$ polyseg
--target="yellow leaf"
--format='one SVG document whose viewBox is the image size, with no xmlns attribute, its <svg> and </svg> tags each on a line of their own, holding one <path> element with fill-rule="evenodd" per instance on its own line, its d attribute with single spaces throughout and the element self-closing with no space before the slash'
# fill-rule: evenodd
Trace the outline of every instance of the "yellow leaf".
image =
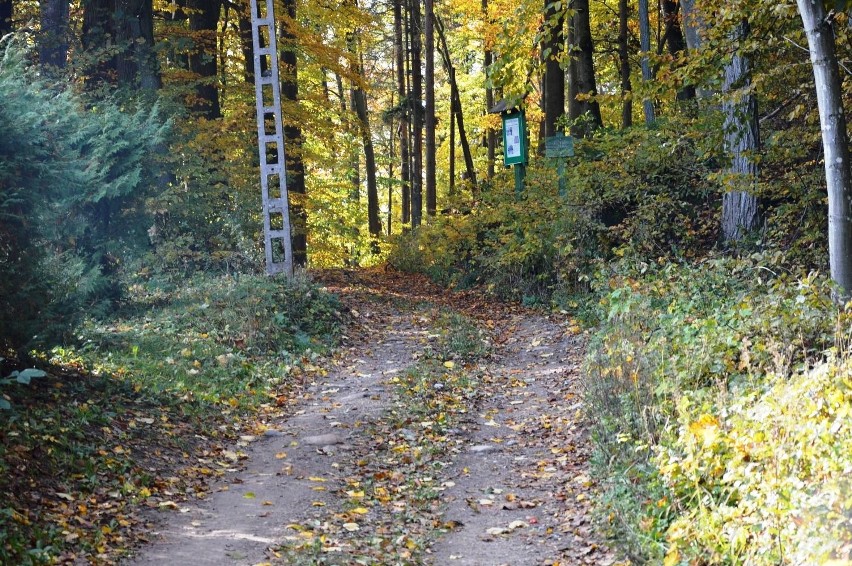
<svg viewBox="0 0 852 566">
<path fill-rule="evenodd" d="M 256 498 L 256 496 L 254 492 L 246 492 L 243 497 L 247 499 L 252 499 Z"/>
<path fill-rule="evenodd" d="M 353 513 L 363 515 L 369 513 L 369 509 L 368 509 L 364 507 L 357 507 L 352 510 Z"/>
<path fill-rule="evenodd" d="M 676 546 L 672 546 L 671 548 L 665 557 L 663 564 L 663 566 L 676 566 L 679 561 L 679 552 Z"/>
<path fill-rule="evenodd" d="M 287 457 L 287 454 L 284 452 L 280 452 L 275 455 L 276 460 L 277 459 L 282 459 Z"/>
<path fill-rule="evenodd" d="M 350 532 L 358 531 L 360 528 L 358 524 L 356 523 L 351 522 L 347 522 L 342 525 L 344 529 Z"/>
<path fill-rule="evenodd" d="M 444 367 L 451 369 L 454 368 L 455 364 L 453 361 L 446 361 L 443 363 Z"/>
<path fill-rule="evenodd" d="M 345 493 L 350 497 L 356 499 L 360 499 L 365 497 L 365 492 L 362 490 L 350 490 Z"/>
<path fill-rule="evenodd" d="M 308 478 L 309 481 L 316 482 L 326 482 L 327 480 L 323 478 L 319 477 L 312 476 Z"/>
</svg>

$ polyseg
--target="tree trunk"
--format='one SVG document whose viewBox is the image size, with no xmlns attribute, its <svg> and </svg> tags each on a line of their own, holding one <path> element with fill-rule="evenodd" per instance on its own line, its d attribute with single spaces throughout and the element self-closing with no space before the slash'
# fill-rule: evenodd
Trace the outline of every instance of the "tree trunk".
<svg viewBox="0 0 852 566">
<path fill-rule="evenodd" d="M 822 134 L 828 198 L 828 229 L 830 269 L 832 280 L 839 286 L 842 300 L 847 300 L 852 292 L 852 178 L 847 133 L 847 124 L 843 104 L 840 73 L 836 55 L 834 34 L 821 0 L 796 0 L 808 41 L 816 88 Z"/>
<path fill-rule="evenodd" d="M 686 50 L 686 43 L 680 21 L 680 4 L 678 0 L 662 0 L 662 11 L 665 24 L 665 29 L 664 36 L 666 39 L 666 45 L 670 55 L 676 60 L 680 54 Z M 677 100 L 683 101 L 695 99 L 696 94 L 696 88 L 692 85 L 686 85 L 677 92 Z"/>
<path fill-rule="evenodd" d="M 471 185 L 471 192 L 475 198 L 478 193 L 478 187 L 476 173 L 470 146 L 464 124 L 464 117 L 455 70 L 451 59 L 443 23 L 440 18 L 436 21 L 440 40 L 442 59 L 449 80 L 451 92 L 451 115 L 455 115 L 455 120 L 458 126 L 459 139 L 465 162 L 467 180 Z"/>
<path fill-rule="evenodd" d="M 706 26 L 703 19 L 695 6 L 695 0 L 680 0 L 683 23 L 683 27 L 685 34 L 685 39 L 688 49 L 692 50 L 696 50 L 700 48 L 702 44 L 700 32 Z"/>
<path fill-rule="evenodd" d="M 217 51 L 217 33 L 222 4 L 221 0 L 187 0 L 188 17 L 193 43 L 188 59 L 189 70 L 196 75 L 195 96 L 190 105 L 191 110 L 209 119 L 215 119 L 221 117 L 221 110 L 219 101 Z"/>
<path fill-rule="evenodd" d="M 576 17 L 570 17 L 568 23 L 568 33 L 567 42 L 570 47 L 570 56 L 568 70 L 568 86 L 569 90 L 568 101 L 569 118 L 572 124 L 571 135 L 575 137 L 581 137 L 582 133 L 579 129 L 577 122 L 582 113 L 582 108 L 578 97 L 579 91 L 577 74 L 576 21 Z M 570 8 L 575 8 L 574 0 L 571 1 Z"/>
<path fill-rule="evenodd" d="M 435 101 L 434 64 L 435 41 L 434 36 L 434 22 L 435 18 L 433 0 L 425 0 L 425 11 L 424 15 L 425 25 L 424 35 L 425 39 L 424 51 L 425 57 L 425 170 L 426 177 L 425 184 L 427 214 L 434 217 L 436 213 L 436 129 Z"/>
<path fill-rule="evenodd" d="M 589 127 L 594 129 L 603 125 L 599 104 L 596 99 L 597 93 L 594 63 L 594 49 L 590 26 L 590 19 L 589 0 L 575 0 L 575 37 L 579 50 L 576 61 L 576 72 L 578 96 L 582 98 L 580 102 L 580 114 L 588 114 L 590 118 Z"/>
<path fill-rule="evenodd" d="M 551 0 L 544 0 L 545 14 L 544 28 L 543 53 L 545 60 L 544 89 L 544 138 L 555 136 L 557 132 L 557 120 L 565 113 L 565 73 L 561 64 L 565 43 L 564 27 L 565 23 L 565 10 L 559 5 Z"/>
<path fill-rule="evenodd" d="M 66 65 L 68 52 L 69 0 L 40 0 L 40 23 L 41 31 L 38 39 L 39 53 L 39 58 L 42 68 L 48 69 L 52 68 L 63 69 Z"/>
<path fill-rule="evenodd" d="M 451 107 L 449 115 L 449 123 L 450 127 L 449 132 L 449 148 L 448 171 L 449 180 L 448 183 L 448 195 L 451 197 L 455 195 L 455 165 L 456 155 L 455 140 L 456 134 L 455 106 L 454 99 L 451 103 Z M 454 70 L 450 75 L 451 80 L 454 80 Z"/>
<path fill-rule="evenodd" d="M 409 137 L 409 114 L 406 107 L 409 102 L 406 81 L 406 61 L 403 40 L 403 0 L 394 0 L 394 40 L 396 67 L 397 91 L 401 106 L 403 110 L 400 114 L 400 122 L 399 126 L 401 177 L 402 184 L 401 207 L 401 220 L 403 224 L 408 223 L 410 219 L 410 172 Z"/>
<path fill-rule="evenodd" d="M 626 129 L 632 126 L 633 120 L 632 87 L 630 73 L 630 66 L 628 46 L 628 23 L 629 17 L 628 0 L 619 0 L 619 27 L 618 46 L 619 68 L 621 83 L 622 105 L 622 128 Z"/>
<path fill-rule="evenodd" d="M 246 83 L 254 85 L 254 51 L 252 37 L 252 23 L 250 11 L 250 6 L 248 2 L 244 2 L 239 5 L 238 18 L 238 23 L 240 39 L 240 48 L 243 56 L 244 64 L 244 72 L 243 76 Z"/>
<path fill-rule="evenodd" d="M 413 113 L 413 157 L 414 165 L 412 174 L 411 207 L 411 215 L 412 227 L 419 227 L 422 221 L 423 199 L 422 190 L 423 168 L 423 122 L 422 89 L 421 54 L 422 49 L 421 32 L 420 0 L 410 0 L 410 21 L 409 30 L 411 38 L 411 58 L 412 92 L 411 98 Z"/>
<path fill-rule="evenodd" d="M 135 85 L 144 90 L 157 90 L 162 85 L 156 55 L 154 49 L 154 33 L 152 0 L 115 0 L 116 42 L 120 49 L 116 63 L 118 82 L 124 85 Z"/>
<path fill-rule="evenodd" d="M 113 82 L 116 69 L 116 59 L 108 48 L 115 45 L 115 23 L 113 17 L 115 7 L 113 0 L 82 0 L 83 18 L 81 43 L 86 56 L 87 63 L 83 71 L 87 88 L 96 89 L 100 84 Z"/>
<path fill-rule="evenodd" d="M 723 105 L 725 116 L 724 132 L 726 149 L 730 154 L 732 160 L 730 170 L 735 187 L 730 190 L 723 196 L 722 211 L 722 227 L 723 237 L 726 242 L 738 242 L 757 227 L 759 220 L 758 200 L 754 192 L 758 169 L 753 157 L 760 147 L 760 142 L 756 99 L 750 91 L 751 79 L 751 68 L 749 59 L 741 54 L 738 45 L 731 61 L 726 67 L 723 88 L 726 99 Z M 745 39 L 749 33 L 748 23 L 744 21 L 736 27 L 735 39 L 736 44 Z"/>
<path fill-rule="evenodd" d="M 305 200 L 306 190 L 301 129 L 291 116 L 284 124 L 283 132 L 285 141 L 285 163 L 288 191 L 290 195 L 293 257 L 294 265 L 303 267 L 307 265 L 307 213 L 305 209 Z M 290 26 L 295 24 L 297 16 L 297 0 L 283 0 L 286 17 L 279 27 L 279 33 L 283 48 L 281 55 L 282 68 L 281 85 L 281 98 L 294 106 L 298 105 L 298 63 L 296 51 L 296 38 Z"/>
<path fill-rule="evenodd" d="M 13 11 L 13 4 L 12 0 L 0 0 L 0 38 L 13 31 L 12 19 Z"/>
<path fill-rule="evenodd" d="M 484 67 L 486 90 L 485 88 L 486 102 L 486 112 L 490 111 L 495 105 L 494 91 L 489 80 L 487 75 L 488 69 L 493 63 L 493 54 L 489 46 L 488 40 L 486 40 L 484 52 Z M 496 130 L 489 127 L 486 132 L 487 158 L 487 177 L 489 181 L 494 177 L 497 140 Z M 482 0 L 482 10 L 484 19 L 486 22 L 490 21 L 488 13 L 488 0 Z"/>
<path fill-rule="evenodd" d="M 640 39 L 640 48 L 642 52 L 641 65 L 642 78 L 646 85 L 651 82 L 652 78 L 651 68 L 649 59 L 650 45 L 650 28 L 648 0 L 639 0 L 639 17 Z M 643 108 L 646 125 L 650 127 L 655 122 L 655 113 L 652 99 L 643 98 Z"/>
<path fill-rule="evenodd" d="M 382 227 L 379 215 L 379 207 L 375 155 L 367 107 L 367 101 L 366 94 L 359 84 L 355 85 L 354 92 L 355 111 L 359 121 L 363 143 L 367 184 L 368 229 L 372 237 L 380 237 L 382 233 Z M 359 74 L 363 72 L 359 65 Z"/>
</svg>

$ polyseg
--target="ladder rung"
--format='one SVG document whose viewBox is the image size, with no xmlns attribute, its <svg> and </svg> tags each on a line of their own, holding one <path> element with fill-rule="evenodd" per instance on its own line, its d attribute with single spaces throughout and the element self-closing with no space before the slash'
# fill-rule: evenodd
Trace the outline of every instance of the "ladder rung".
<svg viewBox="0 0 852 566">
<path fill-rule="evenodd" d="M 268 114 L 272 113 L 274 114 L 277 109 L 277 107 L 273 106 L 265 106 L 261 108 L 262 113 L 264 114 Z"/>
<path fill-rule="evenodd" d="M 258 27 L 267 26 L 271 26 L 273 22 L 271 17 L 267 16 L 266 18 L 257 18 L 253 19 L 253 24 Z"/>
<path fill-rule="evenodd" d="M 269 230 L 269 239 L 280 239 L 287 238 L 290 236 L 286 230 Z"/>
<path fill-rule="evenodd" d="M 263 174 L 266 175 L 280 174 L 281 170 L 280 164 L 266 164 L 261 166 Z"/>
<path fill-rule="evenodd" d="M 264 85 L 270 84 L 275 84 L 276 78 L 273 73 L 267 71 L 267 73 L 261 75 L 258 79 L 258 83 Z"/>
<path fill-rule="evenodd" d="M 277 134 L 269 134 L 262 136 L 264 144 L 276 143 L 280 143 L 283 141 L 280 135 L 276 133 Z"/>
</svg>

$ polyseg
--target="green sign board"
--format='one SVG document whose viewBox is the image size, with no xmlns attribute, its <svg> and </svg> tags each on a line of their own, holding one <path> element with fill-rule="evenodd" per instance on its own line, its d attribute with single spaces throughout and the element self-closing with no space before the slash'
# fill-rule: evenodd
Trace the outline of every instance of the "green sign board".
<svg viewBox="0 0 852 566">
<path fill-rule="evenodd" d="M 555 136 L 546 138 L 545 143 L 545 156 L 549 158 L 553 158 L 574 157 L 574 144 L 572 136 L 566 136 L 563 134 L 559 134 Z"/>
<path fill-rule="evenodd" d="M 504 163 L 506 166 L 527 164 L 528 158 L 525 116 L 523 111 L 513 110 L 502 114 L 504 151 Z"/>
</svg>

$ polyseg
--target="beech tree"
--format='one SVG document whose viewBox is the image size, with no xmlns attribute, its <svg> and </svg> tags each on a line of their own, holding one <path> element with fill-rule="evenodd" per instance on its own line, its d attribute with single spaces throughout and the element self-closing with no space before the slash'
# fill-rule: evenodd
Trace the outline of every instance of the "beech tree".
<svg viewBox="0 0 852 566">
<path fill-rule="evenodd" d="M 544 105 L 544 137 L 551 137 L 557 134 L 557 120 L 565 113 L 565 73 L 562 66 L 562 56 L 565 44 L 564 30 L 566 11 L 562 4 L 551 0 L 544 0 L 544 16 L 542 49 L 544 61 L 544 87 L 543 91 Z"/>
<path fill-rule="evenodd" d="M 831 20 L 827 15 L 822 0 L 797 0 L 798 9 L 805 29 L 815 81 L 823 143 L 825 174 L 828 196 L 828 237 L 831 278 L 839 287 L 844 299 L 848 299 L 852 290 L 852 174 L 850 166 L 846 119 L 843 104 L 839 67 L 835 51 L 834 33 Z"/>
</svg>

